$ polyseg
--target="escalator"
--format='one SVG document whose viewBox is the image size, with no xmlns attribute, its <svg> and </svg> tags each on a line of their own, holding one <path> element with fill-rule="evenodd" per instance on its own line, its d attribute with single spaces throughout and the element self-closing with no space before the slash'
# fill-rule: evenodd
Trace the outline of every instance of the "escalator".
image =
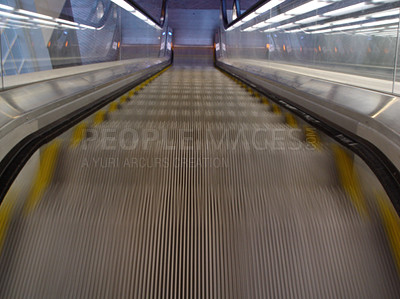
<svg viewBox="0 0 400 299">
<path fill-rule="evenodd" d="M 31 204 L 10 225 L 0 260 L 0 298 L 400 298 L 399 278 L 383 229 L 373 215 L 368 216 L 349 198 L 340 181 L 331 139 L 321 136 L 312 142 L 306 138 L 302 125 L 293 119 L 287 124 L 282 110 L 262 95 L 247 89 L 213 67 L 173 66 L 142 89 L 136 88 L 126 97 L 118 99 L 70 132 L 62 135 L 48 146 L 58 153 L 49 160 L 55 165 L 51 178 L 38 199 L 30 193 L 25 201 Z M 316 136 L 318 132 L 308 128 Z"/>
</svg>

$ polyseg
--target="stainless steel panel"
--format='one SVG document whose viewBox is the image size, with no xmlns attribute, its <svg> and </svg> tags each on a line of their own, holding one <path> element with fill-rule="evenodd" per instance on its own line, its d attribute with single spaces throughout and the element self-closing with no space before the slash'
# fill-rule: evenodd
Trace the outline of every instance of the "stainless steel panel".
<svg viewBox="0 0 400 299">
<path fill-rule="evenodd" d="M 287 71 L 264 69 L 261 64 L 256 70 L 252 65 L 248 66 L 244 63 L 231 63 L 229 59 L 225 59 L 217 63 L 223 67 L 227 67 L 232 71 L 282 96 L 320 117 L 333 123 L 371 142 L 385 154 L 398 169 L 400 169 L 400 123 L 396 117 L 400 114 L 400 105 L 399 98 L 393 95 L 376 92 L 347 85 L 343 85 Z"/>
<path fill-rule="evenodd" d="M 118 65 L 116 67 L 58 79 L 17 88 L 2 92 L 0 95 L 0 108 L 2 109 L 0 113 L 0 142 L 2 145 L 0 151 L 0 159 L 2 159 L 16 144 L 33 131 L 25 129 L 24 125 L 34 121 L 40 120 L 40 128 L 94 101 L 100 97 L 119 89 L 133 80 L 137 79 L 155 72 L 168 64 L 169 60 L 166 58 L 159 58 L 152 61 L 154 65 L 150 66 L 149 61 L 141 65 L 128 65 L 124 66 Z M 3 142 L 3 140 L 8 140 L 8 142 Z"/>
</svg>

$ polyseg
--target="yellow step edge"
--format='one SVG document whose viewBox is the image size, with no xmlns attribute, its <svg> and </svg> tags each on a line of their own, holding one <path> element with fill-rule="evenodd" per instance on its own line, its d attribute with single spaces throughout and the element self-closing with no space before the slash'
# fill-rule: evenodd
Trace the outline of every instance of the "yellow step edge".
<svg viewBox="0 0 400 299">
<path fill-rule="evenodd" d="M 109 113 L 110 111 L 110 113 L 115 111 L 118 110 L 119 106 L 118 102 L 114 101 L 115 102 L 110 103 L 108 110 Z"/>
<path fill-rule="evenodd" d="M 133 89 L 134 90 L 130 90 L 128 94 L 128 97 L 131 98 L 135 95 L 135 90 Z"/>
<path fill-rule="evenodd" d="M 378 195 L 377 197 L 380 213 L 389 243 L 392 253 L 394 259 L 396 264 L 399 275 L 400 275 L 400 219 L 394 208 L 389 200 L 383 197 Z"/>
<path fill-rule="evenodd" d="M 269 102 L 267 97 L 262 97 L 261 100 L 262 103 L 266 105 L 269 105 Z"/>
<path fill-rule="evenodd" d="M 52 180 L 57 161 L 58 156 L 61 146 L 61 140 L 55 140 L 48 145 L 44 148 L 41 154 L 38 172 L 35 179 L 29 194 L 28 199 L 25 205 L 24 210 L 25 213 L 28 213 L 34 210 L 34 209 L 40 201 L 42 197 L 48 186 Z"/>
<path fill-rule="evenodd" d="M 119 103 L 122 104 L 126 102 L 128 98 L 128 95 L 122 95 L 120 98 Z"/>
<path fill-rule="evenodd" d="M 281 110 L 279 106 L 275 104 L 272 104 L 272 111 L 273 113 L 278 115 L 282 114 Z"/>
<path fill-rule="evenodd" d="M 0 206 L 0 254 L 2 249 L 5 239 L 7 235 L 8 228 L 12 218 L 14 207 L 17 201 L 17 197 L 16 194 L 12 194 L 9 192 L 4 199 L 1 205 Z"/>
<path fill-rule="evenodd" d="M 287 113 L 285 119 L 286 117 L 286 122 L 290 127 L 294 128 L 298 128 L 298 124 L 296 119 L 291 113 Z"/>
<path fill-rule="evenodd" d="M 304 127 L 304 131 L 306 142 L 316 149 L 319 150 L 321 149 L 321 141 L 319 136 L 315 128 L 305 125 Z"/>
<path fill-rule="evenodd" d="M 340 146 L 335 143 L 332 147 L 334 153 L 336 165 L 341 183 L 343 188 L 350 198 L 354 206 L 357 210 L 360 215 L 363 216 L 368 217 L 368 211 L 365 199 L 362 192 L 361 187 L 358 176 L 354 168 L 353 160 L 349 154 Z"/>
<path fill-rule="evenodd" d="M 75 126 L 72 136 L 71 141 L 71 146 L 74 147 L 78 146 L 81 141 L 86 137 L 87 127 L 88 126 L 86 122 L 81 122 L 81 123 Z"/>
<path fill-rule="evenodd" d="M 105 120 L 106 116 L 106 112 L 105 110 L 101 110 L 97 112 L 94 116 L 94 120 L 93 122 L 94 126 L 96 126 L 100 124 Z"/>
</svg>

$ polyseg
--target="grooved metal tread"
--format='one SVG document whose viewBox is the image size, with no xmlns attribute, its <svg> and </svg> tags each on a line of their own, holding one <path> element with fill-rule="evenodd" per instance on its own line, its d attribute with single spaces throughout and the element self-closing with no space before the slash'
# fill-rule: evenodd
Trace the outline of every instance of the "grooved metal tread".
<svg viewBox="0 0 400 299">
<path fill-rule="evenodd" d="M 284 125 L 282 116 L 277 116 L 214 68 L 178 68 L 174 67 L 154 81 L 116 112 L 111 113 L 107 121 L 89 131 L 88 137 L 75 149 L 63 145 L 52 183 L 35 211 L 13 222 L 0 262 L 0 298 L 400 298 L 400 282 L 380 224 L 359 215 L 339 184 L 332 155 L 328 149 L 314 150 L 307 145 L 301 132 Z M 277 133 L 282 148 L 263 147 L 265 140 Z M 198 87 L 191 93 L 190 85 Z M 214 102 L 212 94 L 218 94 Z"/>
</svg>

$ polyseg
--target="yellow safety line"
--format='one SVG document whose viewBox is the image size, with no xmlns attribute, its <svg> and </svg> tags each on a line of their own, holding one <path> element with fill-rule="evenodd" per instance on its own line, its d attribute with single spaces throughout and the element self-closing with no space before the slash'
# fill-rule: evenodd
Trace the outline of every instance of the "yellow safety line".
<svg viewBox="0 0 400 299">
<path fill-rule="evenodd" d="M 87 126 L 88 126 L 86 122 L 81 122 L 80 124 L 76 125 L 72 135 L 71 144 L 72 147 L 74 147 L 78 146 L 81 141 L 86 137 Z"/>
<path fill-rule="evenodd" d="M 272 104 L 272 109 L 273 113 L 274 113 L 278 115 L 282 114 L 281 113 L 281 110 L 279 106 L 275 104 Z"/>
<path fill-rule="evenodd" d="M 291 113 L 287 113 L 286 116 L 286 123 L 293 128 L 298 128 L 297 120 L 295 118 Z"/>
<path fill-rule="evenodd" d="M 25 213 L 31 212 L 37 205 L 41 199 L 43 195 L 51 181 L 53 176 L 56 164 L 58 155 L 60 150 L 61 143 L 59 140 L 55 140 L 50 144 L 45 147 L 41 155 L 39 167 L 37 175 L 33 185 L 31 189 L 24 209 Z"/>
<path fill-rule="evenodd" d="M 122 95 L 120 98 L 119 103 L 122 104 L 126 102 L 128 98 L 128 95 Z M 131 90 L 129 93 L 129 97 L 131 97 L 130 94 L 132 92 L 132 96 L 133 96 L 133 92 Z"/>
<path fill-rule="evenodd" d="M 269 105 L 269 102 L 267 97 L 263 96 L 261 99 L 261 102 L 266 105 Z"/>
<path fill-rule="evenodd" d="M 105 119 L 106 115 L 106 111 L 105 110 L 101 110 L 99 111 L 94 115 L 94 119 L 93 122 L 94 126 L 96 126 L 102 123 Z"/>
<path fill-rule="evenodd" d="M 321 143 L 320 138 L 315 128 L 305 125 L 304 128 L 304 132 L 306 140 L 307 144 L 308 143 L 316 149 L 319 150 L 321 149 Z"/>
<path fill-rule="evenodd" d="M 110 111 L 110 113 L 115 111 L 118 110 L 118 102 L 114 101 L 115 102 L 110 103 L 108 110 L 109 113 Z"/>
<path fill-rule="evenodd" d="M 12 217 L 14 206 L 16 202 L 17 198 L 14 194 L 8 193 L 10 194 L 7 194 L 2 203 L 0 207 L 0 252 L 1 252 L 7 233 L 8 228 Z"/>
<path fill-rule="evenodd" d="M 353 204 L 361 216 L 368 216 L 368 212 L 366 202 L 364 198 L 358 176 L 353 166 L 354 164 L 352 159 L 348 153 L 340 146 L 334 143 L 333 150 L 336 164 L 340 180 L 343 187 L 346 192 L 349 196 Z"/>
<path fill-rule="evenodd" d="M 396 264 L 399 275 L 400 273 L 400 219 L 390 201 L 386 199 L 379 195 L 377 199 L 380 210 L 380 214 L 382 218 L 387 237 L 391 248 L 392 254 Z"/>
</svg>

